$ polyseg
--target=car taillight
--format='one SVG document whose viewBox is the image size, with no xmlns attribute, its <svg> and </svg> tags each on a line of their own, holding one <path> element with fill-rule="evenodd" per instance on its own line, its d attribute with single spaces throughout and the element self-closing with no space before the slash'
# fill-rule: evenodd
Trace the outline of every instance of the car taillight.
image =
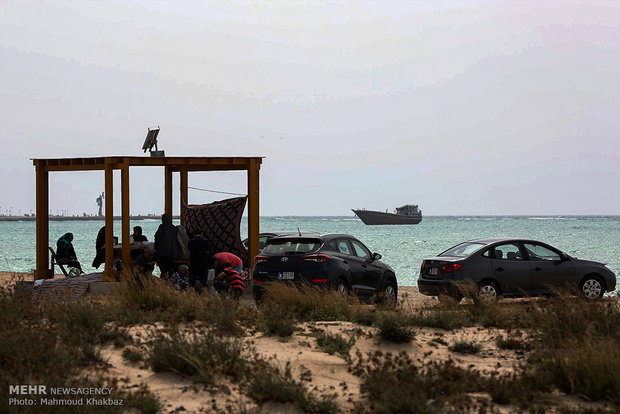
<svg viewBox="0 0 620 414">
<path fill-rule="evenodd" d="M 421 273 L 423 273 L 424 272 L 426 267 L 426 263 L 424 262 L 422 262 L 421 267 Z"/>
<path fill-rule="evenodd" d="M 461 269 L 463 266 L 463 264 L 445 264 L 441 266 L 441 270 L 442 272 L 447 273 L 455 271 Z"/>
<path fill-rule="evenodd" d="M 328 279 L 312 279 L 313 284 L 314 283 L 321 284 L 327 283 Z"/>
<path fill-rule="evenodd" d="M 268 261 L 269 259 L 269 257 L 263 256 L 256 256 L 254 260 L 255 264 L 257 264 Z"/>
<path fill-rule="evenodd" d="M 253 281 L 253 285 L 259 285 L 261 284 L 261 280 L 258 280 L 254 279 Z"/>
<path fill-rule="evenodd" d="M 312 261 L 318 263 L 323 263 L 327 262 L 332 259 L 328 255 L 322 254 L 317 254 L 313 255 L 310 255 L 302 257 L 303 260 L 308 261 Z"/>
</svg>

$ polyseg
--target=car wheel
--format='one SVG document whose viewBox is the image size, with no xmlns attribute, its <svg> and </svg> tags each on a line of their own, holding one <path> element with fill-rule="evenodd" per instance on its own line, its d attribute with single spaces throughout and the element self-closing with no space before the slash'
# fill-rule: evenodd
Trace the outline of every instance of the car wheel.
<svg viewBox="0 0 620 414">
<path fill-rule="evenodd" d="M 581 292 L 585 298 L 591 300 L 600 298 L 604 292 L 603 283 L 598 277 L 594 276 L 589 276 L 584 279 L 581 285 Z"/>
<path fill-rule="evenodd" d="M 478 295 L 478 301 L 484 304 L 489 304 L 493 303 L 498 300 L 499 292 L 497 285 L 493 282 L 489 281 L 484 281 L 479 284 Z"/>
<path fill-rule="evenodd" d="M 347 282 L 343 278 L 339 278 L 336 283 L 336 289 L 342 298 L 346 300 L 349 294 L 349 290 Z"/>
<path fill-rule="evenodd" d="M 397 302 L 397 290 L 396 286 L 394 282 L 390 280 L 385 282 L 382 291 L 382 299 L 384 304 L 390 307 L 394 307 Z"/>
</svg>

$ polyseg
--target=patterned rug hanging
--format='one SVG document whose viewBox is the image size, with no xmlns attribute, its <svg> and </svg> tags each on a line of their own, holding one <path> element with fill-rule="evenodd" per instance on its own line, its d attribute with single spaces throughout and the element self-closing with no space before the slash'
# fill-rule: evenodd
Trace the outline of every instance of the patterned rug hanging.
<svg viewBox="0 0 620 414">
<path fill-rule="evenodd" d="M 240 227 L 241 219 L 247 200 L 247 196 L 217 201 L 209 204 L 195 205 L 184 205 L 185 226 L 188 233 L 200 228 L 203 232 L 203 237 L 210 241 L 214 253 L 221 252 L 229 252 L 234 254 L 241 258 L 246 266 L 248 255 L 247 251 L 243 245 L 240 236 Z"/>
</svg>

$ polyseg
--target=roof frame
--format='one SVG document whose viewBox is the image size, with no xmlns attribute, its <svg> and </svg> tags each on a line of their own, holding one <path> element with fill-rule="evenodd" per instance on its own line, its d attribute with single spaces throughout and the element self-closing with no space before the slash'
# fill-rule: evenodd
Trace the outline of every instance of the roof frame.
<svg viewBox="0 0 620 414">
<path fill-rule="evenodd" d="M 226 171 L 247 171 L 248 211 L 248 252 L 250 258 L 254 258 L 259 252 L 259 173 L 263 157 L 150 157 L 104 156 L 93 157 L 32 159 L 36 175 L 36 265 L 34 280 L 54 277 L 50 268 L 48 251 L 49 241 L 49 173 L 61 171 L 85 171 L 102 170 L 105 174 L 105 207 L 106 247 L 104 280 L 117 280 L 113 268 L 113 170 L 121 170 L 121 213 L 122 229 L 121 233 L 122 259 L 124 263 L 129 263 L 130 259 L 129 194 L 130 194 L 129 167 L 164 167 L 164 212 L 172 215 L 172 173 L 180 173 L 180 203 L 188 199 L 188 172 Z M 184 215 L 181 207 L 181 224 L 184 225 Z M 253 267 L 253 259 L 249 264 Z"/>
</svg>

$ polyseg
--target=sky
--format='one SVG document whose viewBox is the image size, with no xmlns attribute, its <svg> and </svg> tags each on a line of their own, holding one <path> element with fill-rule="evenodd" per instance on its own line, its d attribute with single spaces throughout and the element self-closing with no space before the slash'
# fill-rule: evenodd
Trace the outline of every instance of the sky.
<svg viewBox="0 0 620 414">
<path fill-rule="evenodd" d="M 620 215 L 620 1 L 208 1 L 22 1 L 0 0 L 0 214 L 29 214 L 35 210 L 35 174 L 31 159 L 118 155 L 139 156 L 148 128 L 160 126 L 159 147 L 169 156 L 264 156 L 260 174 L 260 215 L 352 215 L 351 208 L 389 210 L 404 204 L 418 204 L 425 215 Z M 104 189 L 104 172 L 50 173 L 50 210 L 55 214 L 97 214 L 96 198 Z M 132 215 L 163 212 L 163 168 L 137 168 L 130 175 Z M 245 194 L 248 189 L 244 172 L 189 173 L 190 187 Z M 190 189 L 189 204 L 207 203 L 231 196 Z M 120 212 L 120 173 L 115 174 L 115 212 Z"/>
</svg>

